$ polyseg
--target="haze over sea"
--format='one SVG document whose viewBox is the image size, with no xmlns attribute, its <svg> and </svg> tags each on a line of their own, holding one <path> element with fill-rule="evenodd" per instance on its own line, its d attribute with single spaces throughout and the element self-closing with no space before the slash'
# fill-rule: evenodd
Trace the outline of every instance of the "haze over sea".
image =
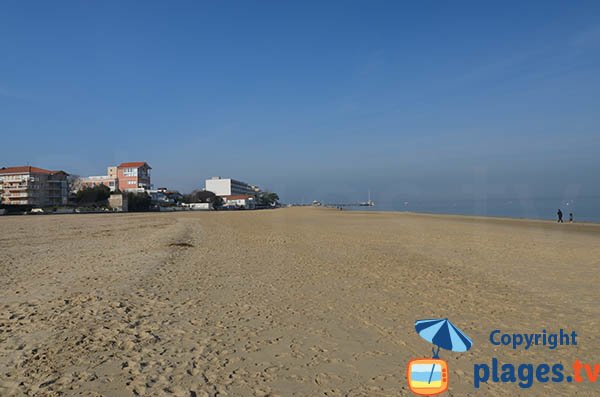
<svg viewBox="0 0 600 397">
<path fill-rule="evenodd" d="M 556 220 L 558 207 L 563 211 L 563 221 L 568 222 L 569 218 L 569 213 L 573 213 L 575 222 L 600 222 L 600 197 L 580 197 L 575 199 L 550 198 L 480 199 L 434 200 L 412 200 L 376 203 L 375 207 L 347 207 L 353 210 L 384 211 L 402 211 L 426 213 L 481 216 L 537 219 Z"/>
</svg>

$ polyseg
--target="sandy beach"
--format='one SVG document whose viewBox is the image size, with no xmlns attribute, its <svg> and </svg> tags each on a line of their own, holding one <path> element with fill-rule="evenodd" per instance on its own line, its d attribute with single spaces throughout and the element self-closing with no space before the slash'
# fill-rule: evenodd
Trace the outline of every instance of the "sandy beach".
<svg viewBox="0 0 600 397">
<path fill-rule="evenodd" d="M 599 303 L 600 225 L 392 213 L 365 213 L 313 208 L 292 208 L 268 211 L 155 213 L 0 217 L 0 396 L 59 396 L 387 396 L 410 395 L 404 373 L 409 359 L 431 356 L 431 346 L 414 331 L 415 319 L 448 317 L 473 339 L 473 348 L 466 353 L 440 352 L 450 365 L 450 396 L 479 395 L 593 395 L 598 386 L 587 383 L 537 383 L 527 390 L 513 384 L 489 383 L 476 390 L 473 386 L 474 363 L 489 363 L 493 356 L 507 363 L 562 363 L 569 369 L 573 361 L 600 362 Z M 527 351 L 489 344 L 489 333 L 496 328 L 511 333 L 557 332 L 561 328 L 578 333 L 578 345 L 551 350 L 540 345 Z"/>
</svg>

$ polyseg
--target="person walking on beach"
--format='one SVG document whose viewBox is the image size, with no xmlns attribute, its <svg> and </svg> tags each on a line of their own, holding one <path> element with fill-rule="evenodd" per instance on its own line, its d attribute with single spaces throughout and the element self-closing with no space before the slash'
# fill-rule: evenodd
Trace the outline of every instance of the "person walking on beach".
<svg viewBox="0 0 600 397">
<path fill-rule="evenodd" d="M 573 221 L 573 214 L 571 211 L 569 214 L 569 222 L 572 223 L 573 223 L 574 219 Z"/>
<path fill-rule="evenodd" d="M 563 214 L 560 208 L 559 208 L 557 212 L 558 220 L 557 222 L 559 223 L 563 223 Z"/>
</svg>

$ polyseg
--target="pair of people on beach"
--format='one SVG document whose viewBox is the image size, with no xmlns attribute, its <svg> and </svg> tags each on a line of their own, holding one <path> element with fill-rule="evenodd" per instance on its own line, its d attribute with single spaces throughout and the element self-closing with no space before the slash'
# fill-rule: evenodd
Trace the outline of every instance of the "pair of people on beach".
<svg viewBox="0 0 600 397">
<path fill-rule="evenodd" d="M 563 214 L 560 208 L 559 208 L 557 212 L 558 219 L 557 222 L 559 223 L 563 223 Z M 569 222 L 572 223 L 573 221 L 573 212 L 569 213 Z"/>
</svg>

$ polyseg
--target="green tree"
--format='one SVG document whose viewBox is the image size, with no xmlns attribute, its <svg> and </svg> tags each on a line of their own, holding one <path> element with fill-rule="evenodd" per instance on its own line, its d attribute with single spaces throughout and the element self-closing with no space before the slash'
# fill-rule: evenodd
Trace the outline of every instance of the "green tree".
<svg viewBox="0 0 600 397">
<path fill-rule="evenodd" d="M 199 190 L 195 190 L 190 193 L 183 196 L 183 203 L 212 203 L 213 208 L 217 209 L 223 205 L 223 199 L 214 193 L 210 191 Z"/>
<path fill-rule="evenodd" d="M 85 187 L 77 191 L 76 196 L 76 202 L 78 205 L 99 206 L 107 205 L 107 201 L 110 196 L 110 190 L 108 186 L 102 185 L 90 187 Z"/>
<path fill-rule="evenodd" d="M 215 195 L 215 196 L 212 202 L 212 205 L 214 209 L 217 209 L 223 206 L 224 202 L 223 198 Z"/>
<path fill-rule="evenodd" d="M 275 206 L 279 200 L 279 197 L 277 193 L 272 192 L 268 191 L 265 191 L 260 193 L 257 199 L 258 204 L 264 206 Z"/>
<path fill-rule="evenodd" d="M 138 212 L 149 211 L 151 208 L 151 198 L 146 192 L 140 193 L 128 192 L 127 194 L 128 206 L 128 210 L 132 212 Z"/>
</svg>

